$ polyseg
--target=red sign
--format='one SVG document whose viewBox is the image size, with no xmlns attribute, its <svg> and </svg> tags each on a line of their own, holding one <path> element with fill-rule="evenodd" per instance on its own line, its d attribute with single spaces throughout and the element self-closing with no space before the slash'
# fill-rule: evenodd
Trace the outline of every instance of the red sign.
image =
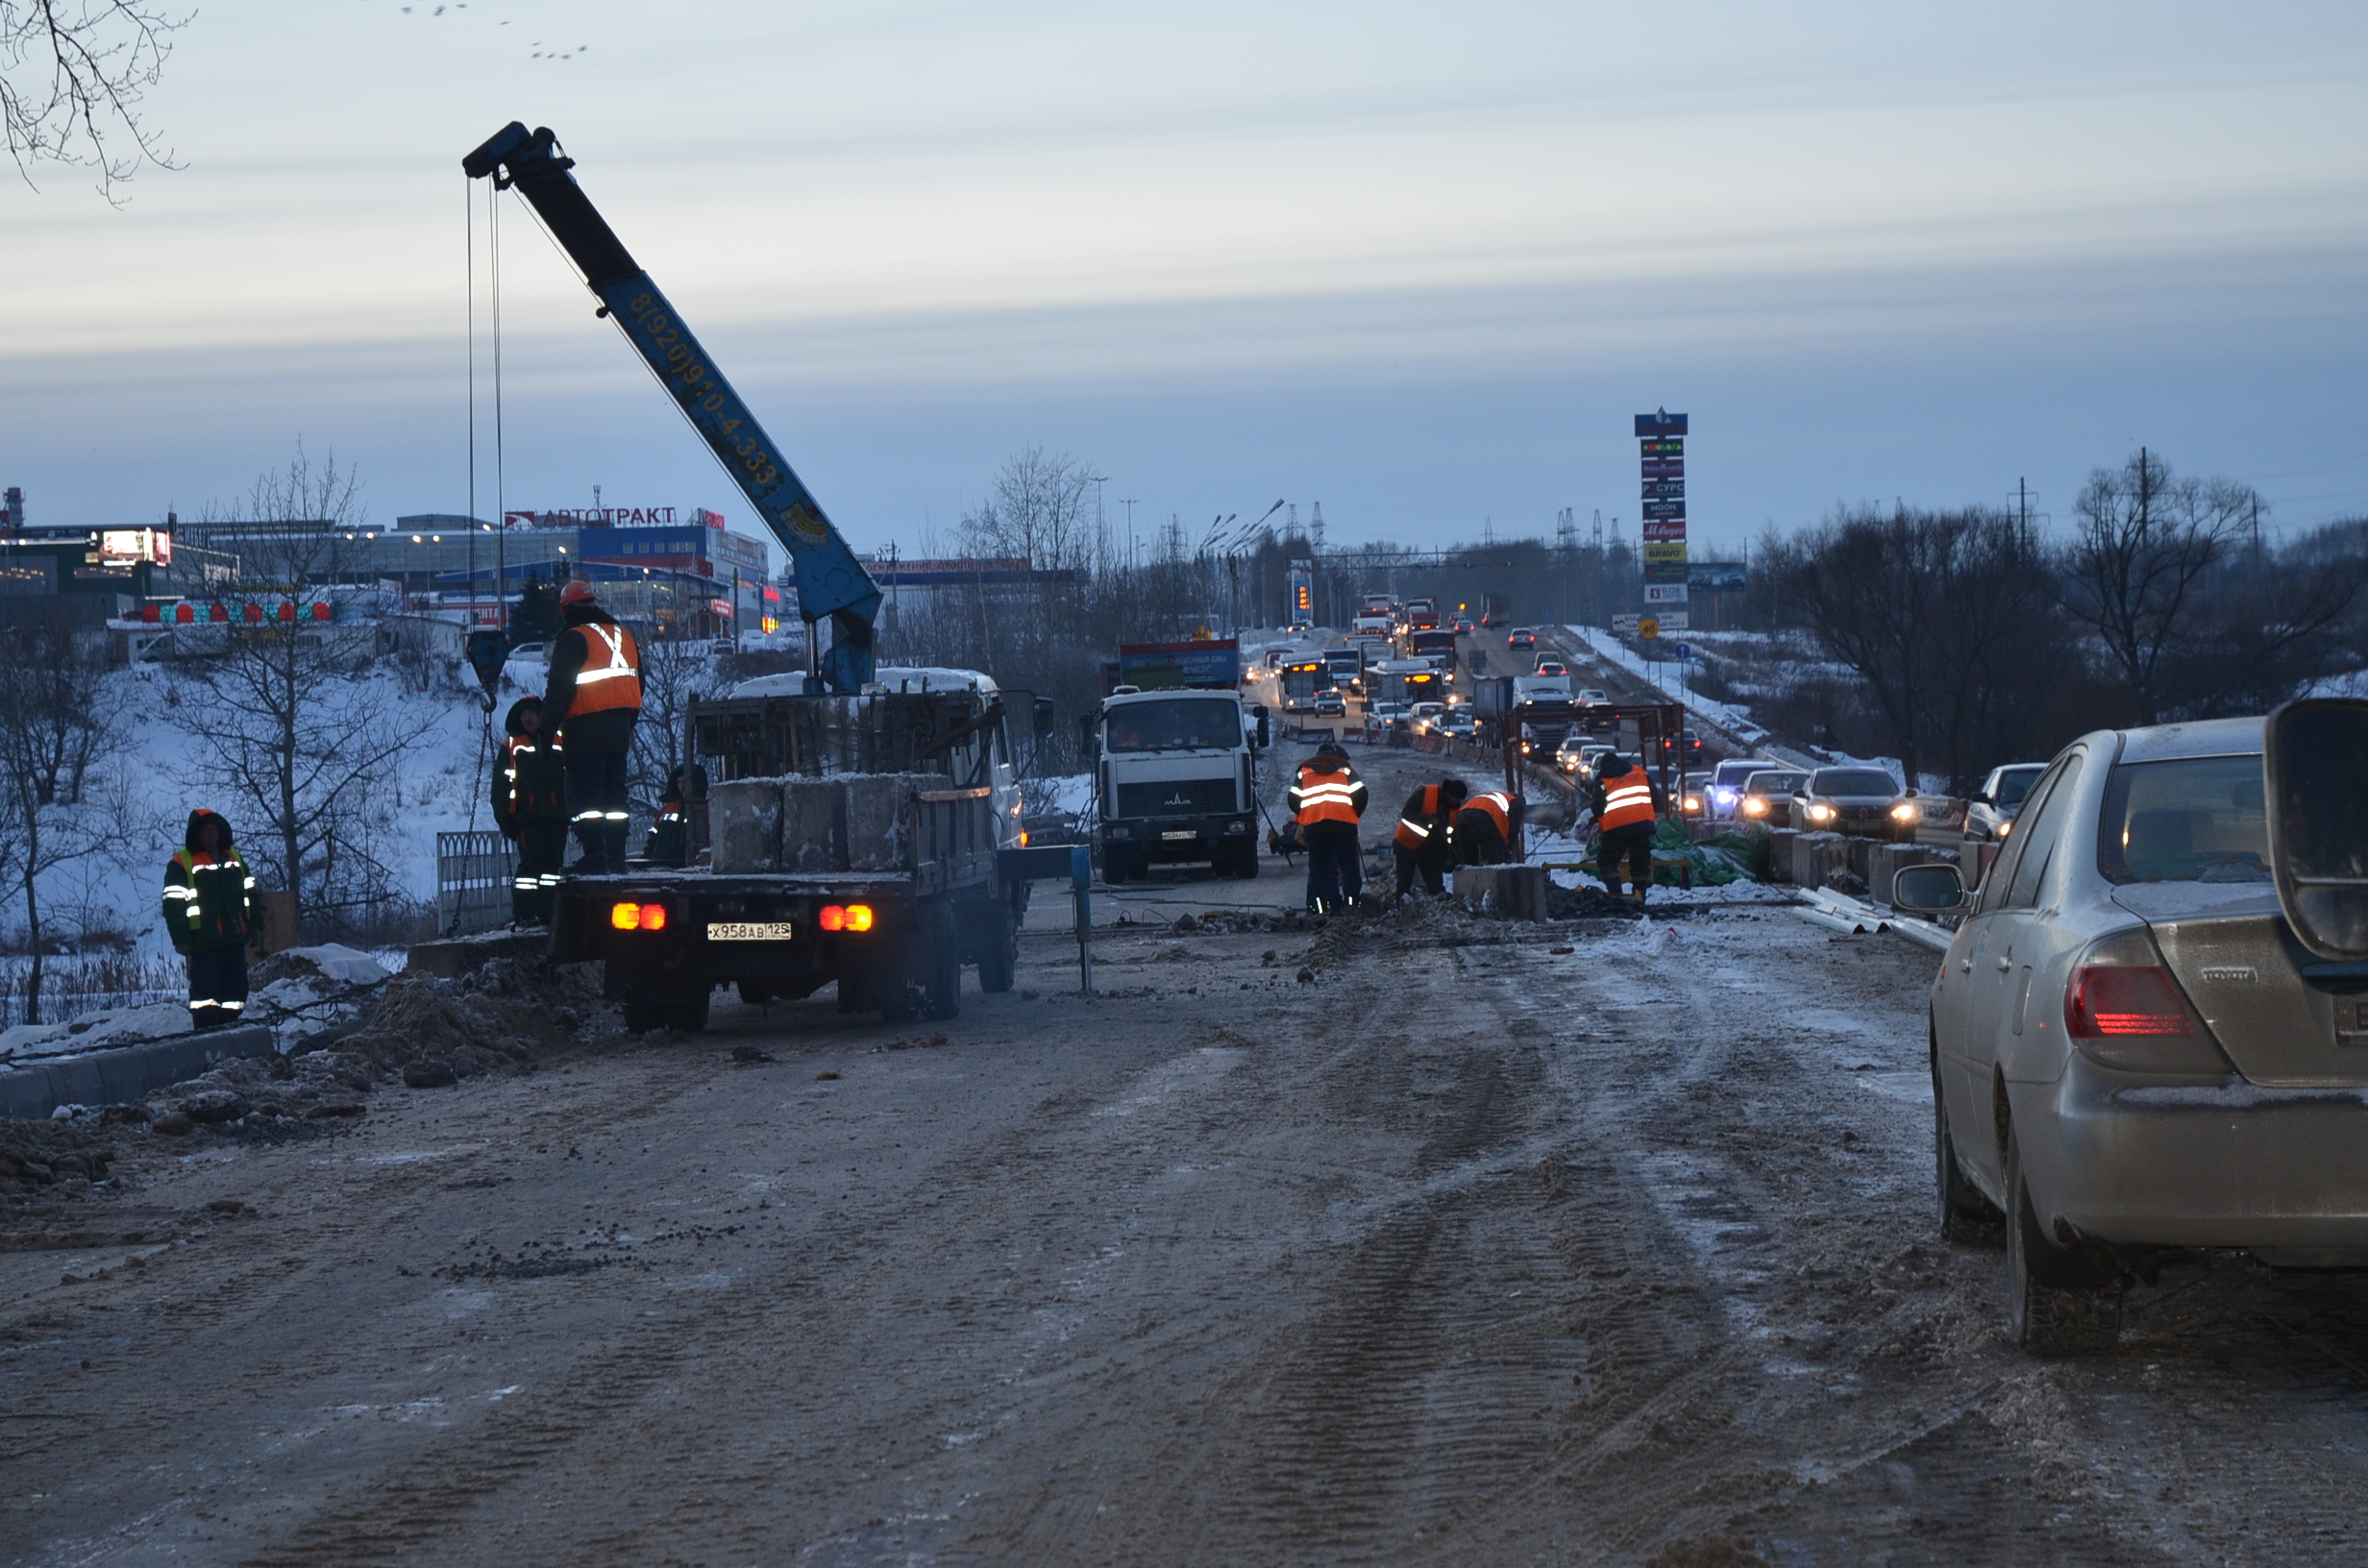
<svg viewBox="0 0 2368 1568">
<path fill-rule="evenodd" d="M 1687 528 L 1685 519 L 1670 520 L 1648 519 L 1641 524 L 1641 538 L 1647 542 L 1684 542 L 1687 538 Z"/>
</svg>

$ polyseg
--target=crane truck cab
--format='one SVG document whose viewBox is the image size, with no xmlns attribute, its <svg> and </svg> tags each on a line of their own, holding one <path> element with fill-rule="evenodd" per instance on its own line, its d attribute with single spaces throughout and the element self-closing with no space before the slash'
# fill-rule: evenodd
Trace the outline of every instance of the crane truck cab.
<svg viewBox="0 0 2368 1568">
<path fill-rule="evenodd" d="M 1265 709 L 1246 706 L 1237 690 L 1178 688 L 1148 690 L 1121 687 L 1104 699 L 1098 733 L 1098 842 L 1104 879 L 1114 884 L 1145 876 L 1153 864 L 1208 863 L 1217 873 L 1248 880 L 1258 875 L 1254 752 L 1270 738 Z"/>
</svg>

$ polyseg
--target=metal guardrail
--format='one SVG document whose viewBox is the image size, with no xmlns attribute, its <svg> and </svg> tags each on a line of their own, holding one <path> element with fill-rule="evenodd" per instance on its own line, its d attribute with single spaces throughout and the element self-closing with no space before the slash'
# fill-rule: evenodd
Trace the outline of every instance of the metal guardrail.
<svg viewBox="0 0 2368 1568">
<path fill-rule="evenodd" d="M 511 918 L 511 901 L 517 852 L 506 836 L 495 829 L 436 833 L 436 900 L 438 935 L 448 937 L 473 934 L 506 925 Z"/>
</svg>

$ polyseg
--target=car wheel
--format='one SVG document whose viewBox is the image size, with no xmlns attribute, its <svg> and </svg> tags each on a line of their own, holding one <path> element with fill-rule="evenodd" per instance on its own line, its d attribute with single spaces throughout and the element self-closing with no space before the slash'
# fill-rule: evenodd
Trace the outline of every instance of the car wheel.
<svg viewBox="0 0 2368 1568">
<path fill-rule="evenodd" d="M 1940 1236 L 1944 1241 L 1957 1244 L 1983 1242 L 1995 1244 L 1999 1235 L 1999 1214 L 1993 1206 L 1964 1178 L 1948 1127 L 1947 1115 L 1936 1052 L 1933 1065 L 1935 1119 L 1936 1188 Z"/>
<path fill-rule="evenodd" d="M 2010 1299 L 2010 1335 L 2018 1346 L 2034 1356 L 2061 1357 L 2107 1354 L 2117 1344 L 2122 1317 L 2122 1288 L 2118 1273 L 2108 1264 L 2058 1245 L 2041 1231 L 2024 1178 L 2018 1144 L 2010 1133 L 2007 1157 L 2007 1266 Z"/>
</svg>

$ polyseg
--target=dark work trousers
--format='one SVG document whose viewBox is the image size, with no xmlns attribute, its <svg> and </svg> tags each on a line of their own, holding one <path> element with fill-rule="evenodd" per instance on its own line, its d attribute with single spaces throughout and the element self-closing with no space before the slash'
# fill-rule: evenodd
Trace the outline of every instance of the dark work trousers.
<svg viewBox="0 0 2368 1568">
<path fill-rule="evenodd" d="M 568 810 L 583 854 L 575 870 L 589 875 L 624 870 L 629 811 L 628 752 L 568 751 L 566 757 Z"/>
<path fill-rule="evenodd" d="M 1656 830 L 1655 822 L 1640 822 L 1601 834 L 1598 846 L 1598 871 L 1608 893 L 1621 893 L 1620 869 L 1623 858 L 1639 898 L 1642 899 L 1652 881 L 1651 848 Z"/>
<path fill-rule="evenodd" d="M 1397 895 L 1402 898 L 1407 895 L 1418 876 L 1425 893 L 1440 896 L 1444 891 L 1443 871 L 1446 856 L 1443 850 L 1413 850 L 1394 843 L 1393 846 L 1396 874 Z"/>
<path fill-rule="evenodd" d="M 1468 865 L 1493 865 L 1507 863 L 1511 858 L 1510 848 L 1492 818 L 1483 811 L 1475 808 L 1458 814 L 1455 820 L 1453 841 L 1458 862 Z"/>
<path fill-rule="evenodd" d="M 237 1021 L 244 1010 L 249 991 L 245 946 L 237 943 L 189 953 L 190 1010 L 193 1027 L 204 1030 Z"/>
<path fill-rule="evenodd" d="M 1301 829 L 1309 858 L 1308 905 L 1312 910 L 1336 911 L 1362 894 L 1361 846 L 1356 823 L 1325 821 L 1302 825 Z"/>
<path fill-rule="evenodd" d="M 552 914 L 555 891 L 561 877 L 568 825 L 562 819 L 531 820 L 521 824 L 516 842 L 517 859 L 513 892 L 513 920 L 522 923 L 548 923 Z"/>
</svg>

